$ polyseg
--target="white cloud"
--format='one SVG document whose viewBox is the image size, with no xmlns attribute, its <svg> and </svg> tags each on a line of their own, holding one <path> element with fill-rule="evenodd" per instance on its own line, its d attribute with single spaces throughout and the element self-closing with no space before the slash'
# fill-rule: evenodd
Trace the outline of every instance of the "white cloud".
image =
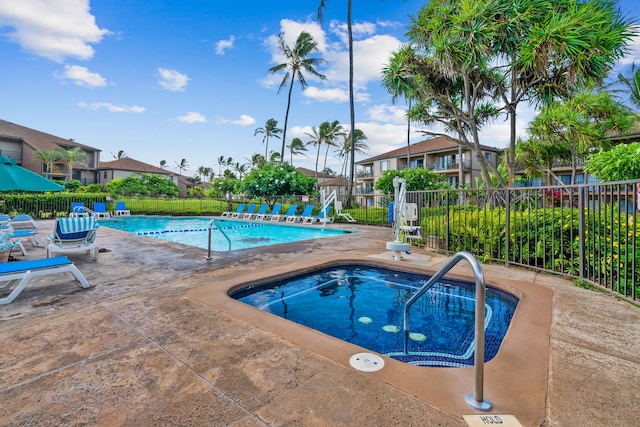
<svg viewBox="0 0 640 427">
<path fill-rule="evenodd" d="M 91 88 L 102 87 L 107 85 L 106 79 L 101 76 L 100 74 L 91 72 L 86 67 L 66 65 L 63 77 L 73 81 L 73 83 L 79 86 Z"/>
<path fill-rule="evenodd" d="M 221 125 L 226 124 L 233 124 L 243 126 L 250 126 L 256 123 L 256 119 L 248 115 L 242 114 L 239 119 L 232 120 L 221 117 L 216 118 L 216 123 Z"/>
<path fill-rule="evenodd" d="M 111 103 L 103 102 L 97 102 L 89 103 L 79 102 L 77 105 L 80 107 L 90 109 L 92 110 L 105 109 L 110 112 L 121 113 L 119 112 L 134 113 L 141 113 L 145 111 L 144 107 L 137 106 L 115 105 Z"/>
<path fill-rule="evenodd" d="M 234 44 L 235 37 L 232 34 L 228 40 L 221 40 L 216 43 L 216 54 L 220 55 L 224 55 L 225 51 L 226 50 L 232 48 Z"/>
<path fill-rule="evenodd" d="M 406 124 L 407 120 L 406 115 L 407 111 L 406 107 L 401 107 L 393 105 L 381 104 L 382 105 L 377 105 L 370 108 L 367 113 L 372 120 L 379 122 L 385 122 L 395 124 Z"/>
<path fill-rule="evenodd" d="M 99 28 L 96 23 L 95 18 L 90 12 L 89 0 L 69 0 L 61 1 L 39 0 L 22 0 L 18 1 L 0 1 L 0 27 L 10 27 L 14 30 L 7 33 L 10 40 L 20 45 L 24 50 L 57 62 L 61 62 L 68 57 L 86 60 L 92 58 L 94 54 L 94 50 L 91 44 L 99 43 L 105 35 L 110 34 L 109 30 Z"/>
<path fill-rule="evenodd" d="M 319 101 L 347 102 L 349 98 L 348 91 L 343 89 L 335 88 L 331 88 L 323 89 L 311 86 L 305 89 L 303 93 L 306 97 Z"/>
<path fill-rule="evenodd" d="M 160 86 L 168 90 L 177 92 L 180 91 L 184 91 L 187 84 L 190 79 L 187 75 L 181 73 L 176 70 L 162 68 L 158 68 L 158 72 L 160 76 L 160 80 L 158 82 Z"/>
<path fill-rule="evenodd" d="M 193 123 L 202 123 L 207 121 L 205 117 L 199 113 L 197 112 L 187 112 L 187 114 L 182 116 L 179 116 L 178 119 L 180 122 L 192 124 Z"/>
<path fill-rule="evenodd" d="M 627 54 L 618 62 L 622 65 L 630 65 L 640 57 L 640 26 L 638 25 L 632 27 L 631 31 L 635 34 L 629 42 Z"/>
</svg>

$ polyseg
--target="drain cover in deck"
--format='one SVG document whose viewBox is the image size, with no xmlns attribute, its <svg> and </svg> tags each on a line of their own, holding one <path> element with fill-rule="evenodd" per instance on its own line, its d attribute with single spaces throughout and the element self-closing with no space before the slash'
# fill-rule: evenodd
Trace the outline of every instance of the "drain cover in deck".
<svg viewBox="0 0 640 427">
<path fill-rule="evenodd" d="M 350 361 L 351 366 L 357 370 L 367 372 L 372 372 L 380 370 L 384 367 L 384 360 L 379 356 L 374 354 L 368 353 L 358 353 L 351 356 Z"/>
</svg>

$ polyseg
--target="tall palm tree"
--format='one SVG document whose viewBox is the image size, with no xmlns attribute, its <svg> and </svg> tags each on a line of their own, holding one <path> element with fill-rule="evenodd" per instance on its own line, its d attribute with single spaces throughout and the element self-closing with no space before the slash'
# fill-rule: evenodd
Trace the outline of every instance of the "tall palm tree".
<svg viewBox="0 0 640 427">
<path fill-rule="evenodd" d="M 167 161 L 165 160 L 161 160 L 159 163 L 159 167 L 163 169 L 166 167 Z"/>
<path fill-rule="evenodd" d="M 277 125 L 278 124 L 277 120 L 271 118 L 267 120 L 267 121 L 264 127 L 257 128 L 254 132 L 254 136 L 260 134 L 264 134 L 263 141 L 265 144 L 265 159 L 268 155 L 268 150 L 269 138 L 272 137 L 276 138 L 280 138 L 280 134 L 282 133 L 282 129 L 278 128 Z"/>
<path fill-rule="evenodd" d="M 303 31 L 297 38 L 293 49 L 286 44 L 282 33 L 279 37 L 280 49 L 288 61 L 268 69 L 272 73 L 286 72 L 279 87 L 278 92 L 289 83 L 287 107 L 285 117 L 280 158 L 282 161 L 284 158 L 284 154 L 289 113 L 293 86 L 297 78 L 303 91 L 308 85 L 303 71 L 323 80 L 327 78 L 316 70 L 317 66 L 325 62 L 323 58 L 319 57 L 309 57 L 310 54 L 318 50 L 318 44 L 309 33 Z"/>
<path fill-rule="evenodd" d="M 36 149 L 33 154 L 36 159 L 41 161 L 45 165 L 46 169 L 46 176 L 48 177 L 51 175 L 54 165 L 60 161 L 62 157 L 60 150 L 56 150 L 48 151 L 40 149 Z"/>
<path fill-rule="evenodd" d="M 355 118 L 354 95 L 354 82 L 353 59 L 353 42 L 352 19 L 352 0 L 347 0 L 347 22 L 348 42 L 349 64 L 349 94 L 350 116 L 350 127 L 349 134 L 351 140 L 355 140 L 354 131 L 355 133 Z M 355 172 L 355 143 L 351 151 L 350 162 L 350 176 L 353 176 Z M 317 15 L 319 21 L 322 22 L 323 18 L 323 10 L 327 0 L 320 0 Z M 351 180 L 348 187 L 346 204 L 350 206 L 353 190 L 353 180 Z"/>
<path fill-rule="evenodd" d="M 311 138 L 308 142 L 308 144 L 317 147 L 317 152 L 315 166 L 315 177 L 317 181 L 318 164 L 320 152 L 320 148 L 323 141 L 323 136 L 320 131 L 320 128 L 317 128 L 314 126 L 311 133 L 307 133 L 305 134 Z"/>
<path fill-rule="evenodd" d="M 630 100 L 637 108 L 640 108 L 640 67 L 636 67 L 635 62 L 632 66 L 630 75 L 626 76 L 620 73 L 618 77 L 619 82 L 623 84 L 628 92 Z"/>
<path fill-rule="evenodd" d="M 344 158 L 341 174 L 343 176 L 348 176 L 347 173 L 348 164 L 350 164 L 350 157 L 352 150 L 350 135 L 345 133 L 342 145 L 337 150 L 339 158 Z M 355 143 L 353 148 L 353 152 L 358 153 L 365 153 L 369 148 L 365 141 L 369 138 L 365 134 L 361 129 L 355 129 L 353 134 Z M 349 176 L 351 181 L 353 181 L 353 176 Z"/>
<path fill-rule="evenodd" d="M 338 120 L 334 120 L 333 122 L 325 122 L 320 125 L 321 133 L 323 136 L 323 140 L 326 146 L 325 151 L 325 155 L 323 167 L 323 170 L 326 170 L 326 166 L 329 148 L 337 146 L 337 140 L 340 136 L 344 136 L 345 134 L 341 125 L 340 125 Z"/>
<path fill-rule="evenodd" d="M 414 88 L 416 88 L 415 77 L 408 66 L 406 61 L 392 61 L 382 69 L 382 80 L 384 86 L 392 97 L 392 103 L 395 103 L 399 97 L 404 97 L 408 105 L 408 111 L 411 110 L 411 106 L 412 100 L 417 98 L 417 94 Z M 410 167 L 410 137 L 411 121 L 409 118 L 409 112 L 407 112 L 407 167 Z M 416 54 L 410 46 L 404 46 L 398 51 L 398 55 L 403 54 L 413 58 Z"/>
<path fill-rule="evenodd" d="M 179 174 L 182 175 L 182 171 L 186 169 L 188 167 L 188 163 L 186 159 L 183 158 L 179 163 L 177 162 L 176 161 L 176 166 L 177 166 L 179 170 Z"/>
<path fill-rule="evenodd" d="M 291 143 L 287 146 L 289 149 L 291 158 L 290 159 L 290 163 L 293 164 L 293 155 L 296 154 L 302 154 L 306 156 L 305 152 L 308 151 L 308 150 L 305 143 L 299 138 L 292 138 Z"/>
<path fill-rule="evenodd" d="M 81 147 L 75 147 L 66 151 L 62 148 L 56 149 L 60 152 L 61 157 L 59 161 L 67 166 L 67 171 L 68 175 L 67 177 L 67 181 L 72 179 L 73 175 L 73 169 L 77 166 L 86 166 L 87 162 L 87 158 L 86 154 Z"/>
</svg>

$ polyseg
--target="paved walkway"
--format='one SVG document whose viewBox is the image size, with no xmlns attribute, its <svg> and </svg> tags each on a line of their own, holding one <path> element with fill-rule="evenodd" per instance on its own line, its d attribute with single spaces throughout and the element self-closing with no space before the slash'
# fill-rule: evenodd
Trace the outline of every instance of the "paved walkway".
<svg viewBox="0 0 640 427">
<path fill-rule="evenodd" d="M 81 255 L 70 256 L 92 285 L 84 291 L 66 275 L 35 279 L 13 304 L 0 307 L 0 426 L 87 425 L 339 426 L 466 426 L 460 415 L 448 412 L 367 374 L 359 372 L 189 297 L 189 293 L 214 283 L 283 266 L 292 266 L 325 256 L 366 256 L 384 253 L 390 229 L 357 226 L 365 232 L 333 238 L 216 255 L 213 260 L 205 261 L 206 251 L 148 238 L 140 238 L 103 227 L 98 231 L 98 243 L 111 251 L 99 254 L 95 263 Z M 489 265 L 483 266 L 486 278 L 503 277 L 523 280 L 554 291 L 545 413 L 524 425 L 565 426 L 633 426 L 640 420 L 640 309 L 606 295 L 574 287 L 571 282 L 543 274 Z M 50 232 L 54 221 L 38 221 L 43 236 Z M 26 258 L 43 258 L 44 249 L 34 249 Z M 446 258 L 431 254 L 436 265 Z"/>
</svg>

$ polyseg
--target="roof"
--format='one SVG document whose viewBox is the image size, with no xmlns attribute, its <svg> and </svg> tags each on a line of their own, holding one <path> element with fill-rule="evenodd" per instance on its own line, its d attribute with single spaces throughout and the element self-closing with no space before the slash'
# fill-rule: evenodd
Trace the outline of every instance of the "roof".
<svg viewBox="0 0 640 427">
<path fill-rule="evenodd" d="M 61 147 L 65 148 L 80 147 L 86 151 L 101 151 L 99 149 L 78 143 L 70 139 L 65 139 L 54 135 L 39 131 L 33 129 L 0 119 L 0 138 L 19 140 L 28 146 L 35 150 L 51 151 L 56 148 Z"/>
<path fill-rule="evenodd" d="M 301 167 L 297 167 L 296 170 L 300 173 L 306 176 L 316 177 L 316 171 Z M 318 171 L 317 173 L 317 177 L 320 178 L 331 178 L 334 176 Z"/>
<path fill-rule="evenodd" d="M 422 154 L 431 153 L 448 150 L 459 147 L 457 140 L 447 136 L 440 136 L 418 142 L 410 145 L 410 152 L 412 156 Z M 372 157 L 355 162 L 361 164 L 383 159 L 397 158 L 402 157 L 407 155 L 407 147 L 406 146 Z M 481 145 L 481 149 L 487 151 L 502 152 L 504 149 L 489 146 Z"/>
<path fill-rule="evenodd" d="M 128 157 L 124 157 L 113 161 L 105 162 L 101 161 L 99 167 L 100 170 L 120 170 L 141 173 L 149 173 L 167 175 L 176 175 L 172 172 Z"/>
</svg>

